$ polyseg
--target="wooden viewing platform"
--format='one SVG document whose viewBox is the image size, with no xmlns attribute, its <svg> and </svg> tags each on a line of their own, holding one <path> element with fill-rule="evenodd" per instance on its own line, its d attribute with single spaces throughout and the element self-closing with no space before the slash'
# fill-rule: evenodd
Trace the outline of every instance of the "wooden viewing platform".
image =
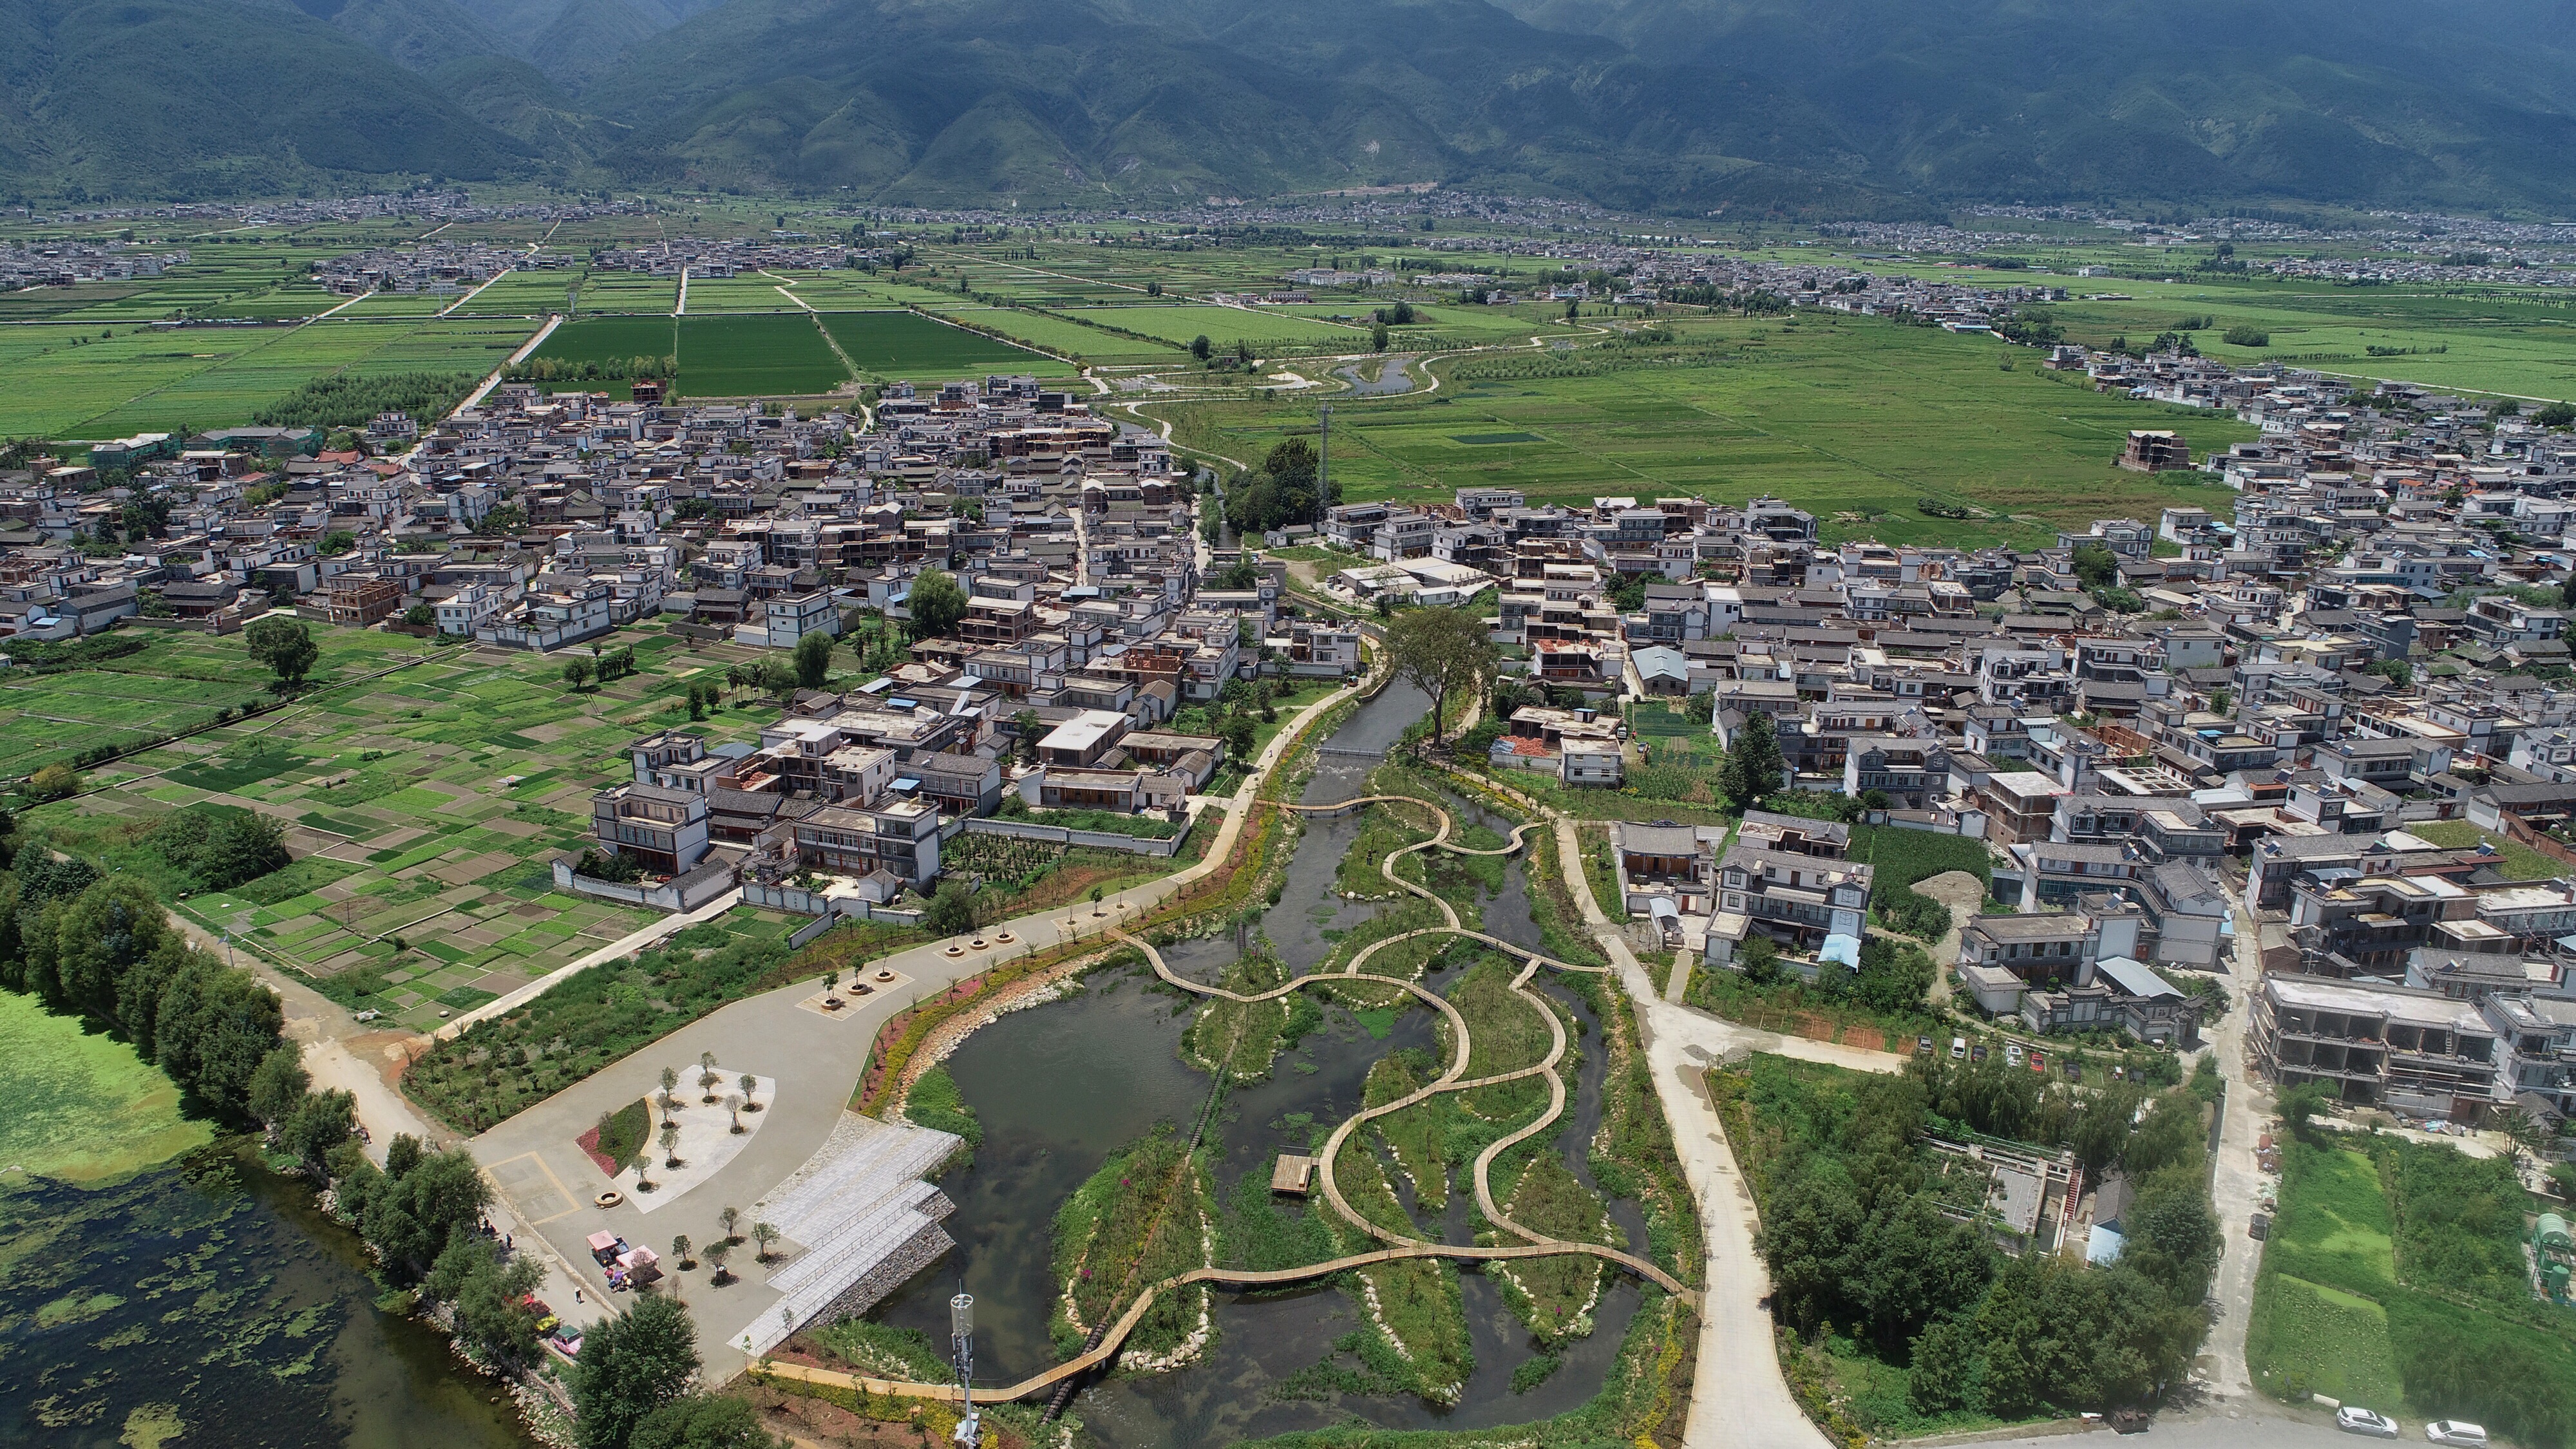
<svg viewBox="0 0 2576 1449">
<path fill-rule="evenodd" d="M 1312 1157 L 1283 1153 L 1277 1157 L 1271 1184 L 1271 1192 L 1303 1195 L 1309 1192 L 1316 1163 Z"/>
</svg>

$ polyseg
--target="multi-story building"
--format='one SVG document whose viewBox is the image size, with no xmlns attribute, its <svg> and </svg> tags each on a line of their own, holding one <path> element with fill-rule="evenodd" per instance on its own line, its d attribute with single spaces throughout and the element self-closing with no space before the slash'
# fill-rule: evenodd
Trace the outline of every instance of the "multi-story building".
<svg viewBox="0 0 2576 1449">
<path fill-rule="evenodd" d="M 614 853 L 635 858 L 651 873 L 679 876 L 697 866 L 710 849 L 708 798 L 702 794 L 639 783 L 622 783 L 593 796 L 594 835 Z"/>
<path fill-rule="evenodd" d="M 1717 869 L 1717 912 L 1708 931 L 1705 955 L 1711 965 L 1733 966 L 1741 943 L 1757 931 L 1799 957 L 1830 949 L 1850 954 L 1855 965 L 1873 881 L 1873 867 L 1829 858 L 1740 846 L 1728 850 Z"/>
<path fill-rule="evenodd" d="M 792 825 L 792 837 L 800 860 L 813 869 L 861 878 L 882 870 L 904 885 L 919 891 L 933 883 L 940 872 L 939 811 L 931 802 L 914 799 L 895 799 L 873 808 L 824 807 Z"/>
<path fill-rule="evenodd" d="M 2436 992 L 2276 974 L 2266 977 L 2254 997 L 2250 1045 L 2257 1068 L 2285 1088 L 2314 1082 L 2326 1084 L 2342 1102 L 2379 1105 L 2420 1116 L 2472 1122 L 2494 1103 L 2503 1063 L 2498 1032 L 2477 1007 Z"/>
</svg>

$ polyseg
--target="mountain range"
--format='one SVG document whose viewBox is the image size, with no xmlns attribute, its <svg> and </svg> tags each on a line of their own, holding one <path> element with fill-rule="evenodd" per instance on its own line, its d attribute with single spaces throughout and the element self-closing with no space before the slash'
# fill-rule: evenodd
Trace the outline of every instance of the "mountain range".
<svg viewBox="0 0 2576 1449">
<path fill-rule="evenodd" d="M 242 194 L 385 177 L 770 188 L 923 205 L 1165 204 L 1418 181 L 1578 196 L 1626 209 L 1682 214 L 1907 214 L 1963 202 L 2308 202 L 2569 214 L 2576 199 L 2576 0 L 2274 0 L 1551 0 L 600 0 L 0 0 L 0 186 L 28 199 Z"/>
</svg>

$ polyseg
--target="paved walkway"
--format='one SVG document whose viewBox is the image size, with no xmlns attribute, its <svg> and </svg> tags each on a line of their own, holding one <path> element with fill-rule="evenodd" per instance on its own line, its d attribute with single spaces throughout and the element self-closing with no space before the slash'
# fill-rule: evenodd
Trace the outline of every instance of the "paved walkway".
<svg viewBox="0 0 2576 1449">
<path fill-rule="evenodd" d="M 1364 947 L 1341 972 L 1307 974 L 1250 996 L 1202 984 L 1173 973 L 1155 945 L 1112 926 L 1111 937 L 1144 953 L 1161 980 L 1189 993 L 1246 1004 L 1269 1001 L 1315 984 L 1367 981 L 1407 991 L 1446 1017 L 1452 1029 L 1452 1061 L 1440 1076 L 1419 1090 L 1344 1119 L 1318 1153 L 1321 1186 L 1328 1203 L 1345 1219 L 1389 1247 L 1290 1269 L 1259 1271 L 1205 1266 L 1147 1285 L 1086 1352 L 1009 1387 L 973 1390 L 975 1403 L 1002 1403 L 1033 1396 L 1075 1376 L 1113 1363 L 1129 1333 L 1161 1294 L 1202 1281 L 1257 1288 L 1307 1282 L 1350 1269 L 1415 1258 L 1491 1261 L 1586 1255 L 1614 1263 L 1691 1302 L 1698 1295 L 1658 1265 L 1607 1245 L 1553 1238 L 1512 1221 L 1491 1195 L 1488 1171 L 1495 1156 L 1555 1122 L 1565 1109 L 1566 1087 L 1555 1069 L 1568 1045 L 1560 1017 L 1526 987 L 1541 966 L 1592 973 L 1602 969 L 1558 961 L 1463 926 L 1449 902 L 1397 874 L 1396 864 L 1404 855 L 1438 849 L 1464 855 L 1497 856 L 1519 852 L 1531 823 L 1516 827 L 1505 847 L 1478 850 L 1450 842 L 1454 820 L 1441 804 L 1416 797 L 1371 795 L 1326 805 L 1276 805 L 1287 812 L 1334 814 L 1377 803 L 1405 803 L 1431 810 L 1440 821 L 1433 837 L 1390 851 L 1381 861 L 1381 874 L 1392 884 L 1437 906 L 1449 923 L 1385 937 Z M 1444 1093 L 1465 1091 L 1544 1074 L 1550 1089 L 1550 1106 L 1530 1123 L 1483 1149 L 1472 1166 L 1477 1202 L 1488 1222 L 1529 1242 L 1489 1247 L 1438 1244 L 1386 1228 L 1352 1208 L 1340 1190 L 1333 1171 L 1343 1145 L 1362 1124 Z M 1400 942 L 1433 935 L 1463 936 L 1519 956 L 1525 964 L 1510 988 L 1547 1022 L 1553 1039 L 1548 1056 L 1532 1066 L 1472 1079 L 1464 1077 L 1472 1048 L 1471 1030 L 1452 1002 L 1412 980 L 1363 972 L 1368 957 Z M 766 1370 L 773 1376 L 870 1392 L 956 1401 L 955 1386 L 877 1379 L 787 1363 Z"/>
<path fill-rule="evenodd" d="M 462 1139 L 417 1109 L 391 1082 L 426 1039 L 403 1032 L 366 1033 L 345 1008 L 264 960 L 245 951 L 229 953 L 280 997 L 286 1037 L 302 1047 L 302 1063 L 317 1090 L 348 1090 L 356 1099 L 356 1119 L 369 1131 L 368 1155 L 381 1166 L 394 1137 L 406 1133 L 434 1146 L 449 1146 Z M 537 1292 L 569 1323 L 587 1326 L 603 1313 L 594 1294 L 577 1303 L 573 1294 L 582 1285 L 572 1263 L 545 1243 L 505 1199 L 497 1196 L 487 1216 L 496 1231 L 536 1258 L 547 1273 Z M 212 956 L 228 954 L 221 937 L 175 911 L 169 919 Z"/>
<path fill-rule="evenodd" d="M 2253 1389 L 2245 1355 L 2253 1294 L 2262 1245 L 2250 1237 L 2250 1220 L 2263 1182 L 2256 1159 L 2257 1142 L 2273 1117 L 2273 1097 L 2266 1084 L 2249 1072 L 2244 1030 L 2252 1014 L 2252 995 L 2259 989 L 2261 930 L 2252 917 L 2240 911 L 2236 918 L 2235 952 L 2227 959 L 2232 1006 L 2211 1032 L 2211 1049 L 2227 1087 L 2218 1146 L 2213 1165 L 2213 1202 L 2222 1238 L 2222 1254 L 2211 1289 L 2219 1310 L 2199 1359 L 2198 1371 L 2217 1394 L 2229 1398 L 2251 1397 Z"/>
<path fill-rule="evenodd" d="M 497 1018 L 542 995 L 592 967 L 631 956 L 695 924 L 715 919 L 740 902 L 743 893 L 736 887 L 696 911 L 663 918 L 441 1025 L 433 1035 L 440 1040 L 451 1040 L 472 1024 Z"/>
<path fill-rule="evenodd" d="M 1768 1301 L 1771 1285 L 1754 1245 L 1758 1216 L 1705 1087 L 1705 1074 L 1726 1052 L 1710 1040 L 1712 1017 L 1663 1001 L 1617 924 L 1602 914 L 1584 871 L 1574 822 L 1557 815 L 1558 861 L 1568 891 L 1634 1004 L 1640 1038 L 1685 1176 L 1701 1217 L 1706 1257 L 1693 1395 L 1683 1433 L 1686 1449 L 1825 1448 L 1829 1442 L 1801 1410 L 1780 1369 Z"/>
<path fill-rule="evenodd" d="M 1261 784 L 1313 722 L 1366 684 L 1327 694 L 1274 737 L 1229 805 L 1225 822 L 1202 862 L 1115 895 L 983 927 L 984 950 L 961 941 L 926 944 L 866 962 L 868 979 L 890 969 L 898 978 L 835 1017 L 802 1008 L 815 988 L 810 979 L 725 1006 L 475 1137 L 476 1156 L 505 1199 L 582 1281 L 592 1304 L 607 1296 L 604 1276 L 590 1266 L 584 1241 L 592 1232 L 611 1231 L 667 1255 L 673 1234 L 702 1246 L 722 1235 L 717 1215 L 726 1206 L 747 1210 L 820 1150 L 844 1112 L 880 1029 L 903 1010 L 995 965 L 1072 941 L 1105 941 L 1120 921 L 1138 919 L 1186 886 L 1230 865 L 1229 859 Z M 612 1182 L 574 1143 L 601 1116 L 653 1095 L 664 1065 L 691 1074 L 702 1052 L 711 1052 L 732 1071 L 777 1078 L 778 1087 L 762 1127 L 720 1170 L 655 1202 L 649 1219 L 629 1200 L 601 1209 L 594 1198 Z M 705 1287 L 706 1275 L 671 1274 L 697 1315 L 707 1382 L 723 1382 L 747 1362 L 738 1347 L 714 1337 L 775 1310 L 783 1295 L 767 1285 L 768 1269 L 739 1257 L 728 1267 L 740 1277 L 722 1288 Z M 448 1026 L 445 1035 L 524 1002 L 594 961 L 587 957 Z M 675 917 L 592 955 L 603 961 L 719 912 L 722 902 L 685 918 Z"/>
</svg>

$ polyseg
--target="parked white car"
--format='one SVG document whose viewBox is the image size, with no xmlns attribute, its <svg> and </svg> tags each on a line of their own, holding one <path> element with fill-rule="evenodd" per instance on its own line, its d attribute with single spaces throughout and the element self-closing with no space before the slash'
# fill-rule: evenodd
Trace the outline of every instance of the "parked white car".
<svg viewBox="0 0 2576 1449">
<path fill-rule="evenodd" d="M 2337 1411 L 2336 1424 L 2341 1431 L 2371 1437 L 2394 1439 L 2400 1436 L 2399 1424 L 2393 1419 L 2358 1406 L 2344 1406 Z"/>
<path fill-rule="evenodd" d="M 2461 1421 L 2439 1420 L 2426 1425 L 2426 1438 L 2431 1443 L 2464 1446 L 2486 1446 L 2490 1442 L 2487 1433 L 2481 1426 Z"/>
</svg>

